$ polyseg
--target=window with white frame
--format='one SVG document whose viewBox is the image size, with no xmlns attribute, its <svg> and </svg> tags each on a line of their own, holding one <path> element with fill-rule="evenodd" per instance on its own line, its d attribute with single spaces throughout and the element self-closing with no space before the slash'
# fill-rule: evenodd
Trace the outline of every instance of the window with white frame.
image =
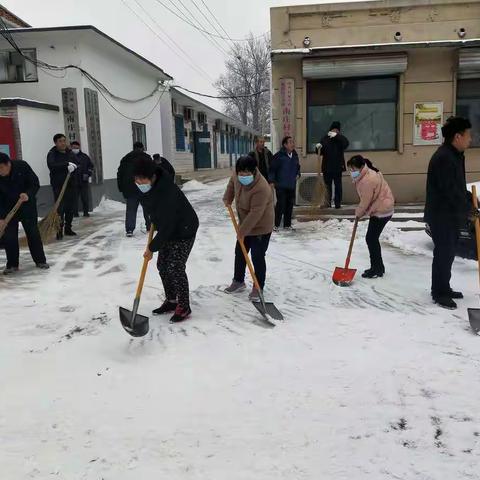
<svg viewBox="0 0 480 480">
<path fill-rule="evenodd" d="M 34 82 L 38 80 L 37 68 L 35 63 L 36 61 L 36 49 L 22 49 L 21 53 L 13 50 L 0 50 L 0 83 L 13 83 Z"/>
</svg>

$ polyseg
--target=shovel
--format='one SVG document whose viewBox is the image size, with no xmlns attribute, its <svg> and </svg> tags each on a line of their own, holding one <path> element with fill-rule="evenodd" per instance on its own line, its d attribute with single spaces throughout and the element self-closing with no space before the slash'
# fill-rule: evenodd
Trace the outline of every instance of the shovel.
<svg viewBox="0 0 480 480">
<path fill-rule="evenodd" d="M 353 281 L 354 277 L 356 273 L 356 269 L 352 269 L 348 268 L 349 266 L 355 238 L 359 219 L 356 216 L 348 252 L 344 268 L 336 267 L 333 274 L 332 279 L 335 284 L 339 286 L 349 286 Z"/>
<path fill-rule="evenodd" d="M 469 308 L 468 311 L 469 321 L 472 329 L 476 334 L 480 334 L 480 309 Z M 476 248 L 477 246 L 477 259 L 479 271 L 479 280 L 480 278 L 480 221 L 477 216 L 475 220 Z M 472 200 L 474 208 L 478 210 L 478 203 L 476 187 L 474 184 L 472 187 Z"/>
<path fill-rule="evenodd" d="M 126 332 L 135 337 L 141 337 L 147 334 L 149 330 L 149 317 L 137 314 L 138 310 L 142 291 L 149 261 L 148 259 L 144 258 L 133 306 L 132 311 L 130 311 L 122 307 L 119 307 L 119 314 L 121 323 Z M 147 246 L 149 246 L 152 240 L 154 231 L 154 226 L 152 223 L 148 236 L 148 241 Z"/>
<path fill-rule="evenodd" d="M 17 212 L 20 208 L 23 202 L 20 198 L 17 202 L 7 215 L 4 220 L 5 221 L 4 226 L 3 228 L 0 228 L 0 239 L 1 239 L 9 223 L 13 218 Z"/>
<path fill-rule="evenodd" d="M 252 264 L 243 241 L 239 239 L 239 243 L 251 276 L 260 298 L 260 302 L 252 301 L 252 303 L 262 316 L 265 323 L 271 326 L 275 326 L 275 323 L 270 320 L 269 316 L 275 320 L 283 320 L 284 318 L 282 314 L 272 302 L 265 302 L 265 301 L 262 289 L 261 289 Z M 228 206 L 228 211 L 233 225 L 237 234 L 238 239 L 239 227 L 231 206 Z"/>
</svg>

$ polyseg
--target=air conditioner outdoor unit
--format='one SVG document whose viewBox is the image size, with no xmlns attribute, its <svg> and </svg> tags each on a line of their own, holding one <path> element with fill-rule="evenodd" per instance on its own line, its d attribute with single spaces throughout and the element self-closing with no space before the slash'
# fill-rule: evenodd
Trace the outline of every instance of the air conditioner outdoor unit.
<svg viewBox="0 0 480 480">
<path fill-rule="evenodd" d="M 179 112 L 178 104 L 173 99 L 172 102 L 172 111 L 173 115 L 177 115 Z"/>
<path fill-rule="evenodd" d="M 323 183 L 323 178 L 316 173 L 303 173 L 297 182 L 296 191 L 296 205 L 303 206 L 318 205 L 319 203 L 323 203 L 323 197 L 325 189 Z"/>
<path fill-rule="evenodd" d="M 221 129 L 222 123 L 220 119 L 216 119 L 218 120 L 215 120 L 215 130 L 217 131 L 221 131 Z"/>
</svg>

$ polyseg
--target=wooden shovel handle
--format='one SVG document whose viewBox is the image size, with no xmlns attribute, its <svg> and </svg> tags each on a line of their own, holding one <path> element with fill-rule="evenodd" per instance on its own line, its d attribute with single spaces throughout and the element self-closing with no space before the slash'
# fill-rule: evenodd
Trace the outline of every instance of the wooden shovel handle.
<svg viewBox="0 0 480 480">
<path fill-rule="evenodd" d="M 17 202 L 7 215 L 4 220 L 5 222 L 4 226 L 0 231 L 0 238 L 2 237 L 6 229 L 6 228 L 17 212 L 20 208 L 23 203 L 23 202 L 20 198 Z"/>
<path fill-rule="evenodd" d="M 480 281 L 480 219 L 477 217 L 475 217 L 475 229 L 476 239 L 477 255 L 477 259 L 479 274 L 479 283 Z M 474 184 L 472 187 L 472 202 L 475 209 L 478 210 L 478 200 L 476 187 Z"/>
<path fill-rule="evenodd" d="M 261 289 L 252 264 L 249 256 L 244 244 L 243 240 L 239 240 L 239 226 L 232 208 L 231 205 L 226 205 L 233 225 L 235 229 L 237 235 L 237 239 L 239 243 L 246 262 L 251 276 L 255 286 L 258 291 L 261 292 Z"/>
<path fill-rule="evenodd" d="M 345 269 L 348 269 L 350 262 L 352 252 L 357 230 L 358 224 L 359 219 L 356 216 L 354 223 L 354 225 L 350 242 L 349 247 L 349 248 L 345 264 Z"/>
<path fill-rule="evenodd" d="M 136 292 L 135 299 L 139 299 L 143 290 L 144 282 L 148 266 L 149 261 L 146 257 L 144 259 L 139 280 L 139 281 Z M 155 228 L 153 224 L 153 222 L 149 231 L 147 243 L 147 248 L 148 248 L 153 238 L 153 236 Z"/>
</svg>

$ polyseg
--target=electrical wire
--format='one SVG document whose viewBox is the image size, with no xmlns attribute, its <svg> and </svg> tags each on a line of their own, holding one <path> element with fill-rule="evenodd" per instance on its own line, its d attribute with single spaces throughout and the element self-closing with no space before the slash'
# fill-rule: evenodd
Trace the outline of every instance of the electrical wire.
<svg viewBox="0 0 480 480">
<path fill-rule="evenodd" d="M 227 37 L 231 42 L 235 42 L 234 41 L 230 36 L 218 19 L 209 7 L 204 0 L 201 0 L 202 4 L 206 7 L 207 10 L 213 18 L 223 31 Z"/>
<path fill-rule="evenodd" d="M 178 85 L 173 85 L 170 87 L 180 89 L 199 96 L 215 99 L 228 99 L 247 98 L 257 96 L 270 91 L 269 89 L 265 89 L 255 92 L 247 94 L 236 95 L 216 96 L 193 91 L 185 87 Z"/>
<path fill-rule="evenodd" d="M 204 70 L 199 66 L 196 65 L 194 60 L 162 27 L 149 13 L 138 0 L 134 0 L 135 2 L 150 19 L 170 41 L 186 58 L 184 61 L 190 68 L 210 82 L 213 83 L 214 79 Z M 168 45 L 164 38 L 163 38 L 128 4 L 126 0 L 121 0 L 124 5 L 133 13 L 134 13 L 141 22 L 161 41 L 170 49 L 172 45 Z"/>
</svg>

